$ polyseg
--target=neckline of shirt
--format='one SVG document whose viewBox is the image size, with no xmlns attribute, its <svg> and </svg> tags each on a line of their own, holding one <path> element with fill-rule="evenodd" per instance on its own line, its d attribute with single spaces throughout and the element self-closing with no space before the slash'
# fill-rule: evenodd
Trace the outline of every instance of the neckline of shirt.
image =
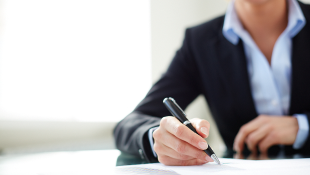
<svg viewBox="0 0 310 175">
<path fill-rule="evenodd" d="M 232 44 L 237 45 L 241 37 L 242 40 L 244 37 L 248 37 L 252 38 L 248 32 L 244 29 L 242 24 L 238 17 L 234 7 L 235 0 L 232 0 L 229 5 L 226 12 L 222 32 L 226 39 L 232 43 Z M 280 35 L 288 34 L 291 38 L 298 34 L 299 32 L 304 26 L 306 22 L 305 18 L 298 3 L 294 0 L 287 0 L 289 9 L 288 16 L 288 24 L 286 28 L 282 34 Z M 253 44 L 247 43 L 251 46 Z"/>
</svg>

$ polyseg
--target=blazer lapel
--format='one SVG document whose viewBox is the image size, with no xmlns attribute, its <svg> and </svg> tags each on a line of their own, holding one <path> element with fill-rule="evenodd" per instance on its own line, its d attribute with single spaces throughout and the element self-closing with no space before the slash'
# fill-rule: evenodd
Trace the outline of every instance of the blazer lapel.
<svg viewBox="0 0 310 175">
<path fill-rule="evenodd" d="M 231 89 L 234 99 L 233 104 L 236 110 L 235 112 L 239 118 L 241 123 L 242 124 L 246 123 L 257 117 L 257 114 L 252 95 L 249 81 L 249 77 L 247 67 L 247 63 L 246 59 L 242 40 L 240 40 L 238 44 L 234 45 L 231 43 L 221 34 L 219 42 L 219 46 L 217 51 L 219 55 L 219 60 L 222 72 L 222 77 Z"/>
</svg>

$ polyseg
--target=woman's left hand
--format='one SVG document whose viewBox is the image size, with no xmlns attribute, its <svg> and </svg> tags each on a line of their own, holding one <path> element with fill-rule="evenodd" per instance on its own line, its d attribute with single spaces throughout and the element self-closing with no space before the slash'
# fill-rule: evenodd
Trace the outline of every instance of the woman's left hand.
<svg viewBox="0 0 310 175">
<path fill-rule="evenodd" d="M 257 146 L 260 152 L 266 154 L 269 147 L 280 144 L 285 145 L 293 145 L 296 139 L 299 127 L 297 119 L 295 117 L 287 116 L 275 116 L 261 115 L 241 127 L 236 137 L 235 138 L 233 147 L 236 152 L 242 152 L 244 148 L 244 143 L 247 144 L 248 149 L 253 152 L 257 152 Z"/>
</svg>

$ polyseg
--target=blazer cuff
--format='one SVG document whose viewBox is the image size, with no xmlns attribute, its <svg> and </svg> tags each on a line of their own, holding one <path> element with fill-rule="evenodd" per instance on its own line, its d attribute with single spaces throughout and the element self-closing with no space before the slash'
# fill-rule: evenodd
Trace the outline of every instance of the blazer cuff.
<svg viewBox="0 0 310 175">
<path fill-rule="evenodd" d="M 308 132 L 308 137 L 303 145 L 299 150 L 298 148 L 298 152 L 300 152 L 304 154 L 308 154 L 306 155 L 310 154 L 310 148 L 309 150 L 310 146 L 310 137 L 309 139 L 310 132 L 310 128 Z M 309 127 L 310 125 L 310 112 L 306 112 L 308 111 L 304 112 L 304 113 L 307 117 L 307 123 Z"/>
<path fill-rule="evenodd" d="M 145 132 L 144 133 L 141 140 L 140 139 L 141 150 L 140 148 L 139 153 L 142 159 L 144 159 L 151 163 L 159 162 L 158 161 L 157 156 L 154 156 L 153 149 L 150 144 L 149 137 L 149 132 L 150 128 L 158 127 L 159 126 L 159 122 L 158 124 L 156 124 L 145 126 L 144 127 Z M 140 129 L 142 129 L 141 127 Z"/>
<path fill-rule="evenodd" d="M 157 155 L 154 149 L 154 144 L 153 133 L 158 127 L 159 129 L 158 125 L 157 127 L 152 127 L 154 128 L 149 129 L 148 134 L 148 136 L 150 144 L 154 157 L 157 157 Z"/>
<path fill-rule="evenodd" d="M 309 132 L 309 122 L 307 116 L 308 115 L 302 114 L 297 114 L 293 116 L 296 118 L 297 118 L 298 122 L 299 128 L 296 138 L 295 143 L 294 141 L 293 147 L 294 149 L 298 149 L 302 148 L 308 138 Z"/>
</svg>

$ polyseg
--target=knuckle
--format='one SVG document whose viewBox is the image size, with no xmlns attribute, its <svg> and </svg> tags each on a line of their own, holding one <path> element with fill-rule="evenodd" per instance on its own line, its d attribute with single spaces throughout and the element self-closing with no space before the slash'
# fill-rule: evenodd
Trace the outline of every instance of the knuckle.
<svg viewBox="0 0 310 175">
<path fill-rule="evenodd" d="M 183 154 L 179 154 L 179 156 L 178 156 L 180 160 L 187 160 L 188 158 L 188 156 Z"/>
<path fill-rule="evenodd" d="M 181 142 L 180 142 L 176 144 L 176 146 L 175 150 L 179 153 L 184 153 L 184 152 L 186 148 L 185 144 Z"/>
<path fill-rule="evenodd" d="M 197 139 L 197 137 L 195 137 L 196 135 L 190 137 L 190 139 L 189 139 L 189 143 L 194 144 L 194 145 L 198 145 L 200 141 L 199 139 Z M 202 139 L 202 138 L 201 139 Z M 203 140 L 202 140 L 203 141 Z"/>
<path fill-rule="evenodd" d="M 182 137 L 183 134 L 185 130 L 184 126 L 180 124 L 179 124 L 175 126 L 175 135 L 178 137 Z"/>
<path fill-rule="evenodd" d="M 269 124 L 268 126 L 267 124 L 267 128 L 270 132 L 271 131 L 275 130 L 275 126 L 271 124 Z"/>
<path fill-rule="evenodd" d="M 271 140 L 274 140 L 272 141 L 277 142 L 279 139 L 279 134 L 277 132 L 273 132 L 270 134 Z"/>
<path fill-rule="evenodd" d="M 156 153 L 160 153 L 162 149 L 162 147 L 157 143 L 155 143 L 154 146 L 154 150 Z"/>
<path fill-rule="evenodd" d="M 248 130 L 246 126 L 243 126 L 241 127 L 239 132 L 242 133 L 246 133 L 247 131 Z"/>
<path fill-rule="evenodd" d="M 159 129 L 156 129 L 153 133 L 153 137 L 156 141 L 157 140 L 161 137 L 161 133 L 160 133 Z"/>
<path fill-rule="evenodd" d="M 246 144 L 255 144 L 257 141 L 256 137 L 252 136 L 254 135 L 249 135 L 246 142 L 248 143 Z"/>
<path fill-rule="evenodd" d="M 167 122 L 168 118 L 169 117 L 163 117 L 160 122 L 161 127 L 162 126 L 165 126 Z"/>
<path fill-rule="evenodd" d="M 265 144 L 259 144 L 258 146 L 260 151 L 262 152 L 266 152 L 267 149 Z"/>
</svg>

